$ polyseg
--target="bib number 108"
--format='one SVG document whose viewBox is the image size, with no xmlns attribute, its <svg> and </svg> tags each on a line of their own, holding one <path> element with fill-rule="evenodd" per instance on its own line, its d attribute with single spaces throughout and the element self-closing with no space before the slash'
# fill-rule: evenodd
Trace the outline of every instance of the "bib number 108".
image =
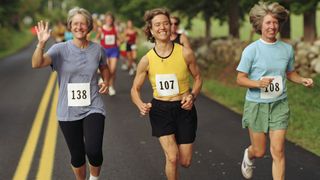
<svg viewBox="0 0 320 180">
<path fill-rule="evenodd" d="M 265 92 L 268 93 L 268 92 L 272 92 L 276 91 L 276 92 L 280 91 L 280 84 L 278 83 L 272 84 L 274 83 L 270 83 L 268 87 L 265 88 Z"/>
</svg>

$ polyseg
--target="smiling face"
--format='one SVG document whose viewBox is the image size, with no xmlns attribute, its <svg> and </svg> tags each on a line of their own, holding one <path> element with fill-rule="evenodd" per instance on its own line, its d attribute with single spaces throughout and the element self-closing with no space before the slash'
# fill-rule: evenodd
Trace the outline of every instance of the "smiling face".
<svg viewBox="0 0 320 180">
<path fill-rule="evenodd" d="M 156 40 L 165 41 L 170 40 L 170 36 L 171 30 L 170 22 L 169 18 L 165 15 L 161 14 L 154 16 L 152 20 L 151 21 L 152 26 L 150 30 L 151 32 L 151 33 L 155 39 Z"/>
<path fill-rule="evenodd" d="M 262 25 L 261 28 L 261 38 L 266 41 L 269 42 L 275 42 L 276 40 L 276 36 L 279 31 L 279 24 L 278 20 L 271 15 L 269 14 L 267 14 L 263 19 Z"/>
<path fill-rule="evenodd" d="M 105 23 L 109 26 L 113 26 L 113 21 L 114 21 L 112 16 L 110 15 L 106 15 L 105 18 Z"/>
<path fill-rule="evenodd" d="M 71 27 L 71 31 L 73 34 L 74 38 L 81 39 L 86 38 L 86 36 L 88 33 L 88 24 L 86 19 L 83 15 L 79 14 L 77 14 L 72 18 Z"/>
</svg>

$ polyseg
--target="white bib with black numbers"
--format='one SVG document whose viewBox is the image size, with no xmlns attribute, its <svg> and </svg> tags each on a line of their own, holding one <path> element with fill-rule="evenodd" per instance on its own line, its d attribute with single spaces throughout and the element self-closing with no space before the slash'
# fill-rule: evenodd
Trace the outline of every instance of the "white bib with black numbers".
<svg viewBox="0 0 320 180">
<path fill-rule="evenodd" d="M 274 78 L 272 82 L 265 88 L 261 88 L 260 97 L 262 99 L 270 99 L 275 98 L 279 96 L 283 93 L 283 85 L 282 76 L 266 76 L 261 78 Z"/>
<path fill-rule="evenodd" d="M 105 35 L 105 44 L 108 45 L 114 45 L 115 43 L 115 35 Z"/>
<path fill-rule="evenodd" d="M 91 104 L 90 89 L 90 84 L 88 83 L 68 83 L 67 89 L 68 91 L 68 106 L 88 106 Z"/>
<path fill-rule="evenodd" d="M 173 96 L 179 94 L 179 87 L 177 78 L 175 74 L 156 74 L 155 76 L 156 86 L 157 92 L 159 96 Z"/>
</svg>

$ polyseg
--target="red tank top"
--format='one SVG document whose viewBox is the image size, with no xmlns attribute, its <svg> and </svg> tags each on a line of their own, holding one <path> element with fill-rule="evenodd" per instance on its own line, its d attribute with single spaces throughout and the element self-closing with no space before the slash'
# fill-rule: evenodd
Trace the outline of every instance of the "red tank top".
<svg viewBox="0 0 320 180">
<path fill-rule="evenodd" d="M 102 35 L 100 43 L 102 47 L 106 48 L 110 48 L 117 47 L 116 35 L 117 33 L 115 27 L 114 27 L 110 30 L 106 30 L 102 28 Z"/>
<path fill-rule="evenodd" d="M 126 41 L 130 44 L 135 44 L 136 42 L 136 32 L 132 33 L 127 33 L 126 36 L 128 37 L 128 41 Z"/>
</svg>

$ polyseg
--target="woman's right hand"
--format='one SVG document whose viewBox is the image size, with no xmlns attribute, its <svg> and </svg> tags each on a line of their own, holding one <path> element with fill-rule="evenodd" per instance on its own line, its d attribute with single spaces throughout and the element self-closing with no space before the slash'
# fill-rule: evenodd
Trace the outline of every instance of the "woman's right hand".
<svg viewBox="0 0 320 180">
<path fill-rule="evenodd" d="M 44 43 L 50 38 L 51 30 L 50 28 L 49 30 L 48 24 L 50 23 L 46 22 L 45 23 L 41 20 L 36 27 L 35 27 L 39 43 Z"/>
</svg>

